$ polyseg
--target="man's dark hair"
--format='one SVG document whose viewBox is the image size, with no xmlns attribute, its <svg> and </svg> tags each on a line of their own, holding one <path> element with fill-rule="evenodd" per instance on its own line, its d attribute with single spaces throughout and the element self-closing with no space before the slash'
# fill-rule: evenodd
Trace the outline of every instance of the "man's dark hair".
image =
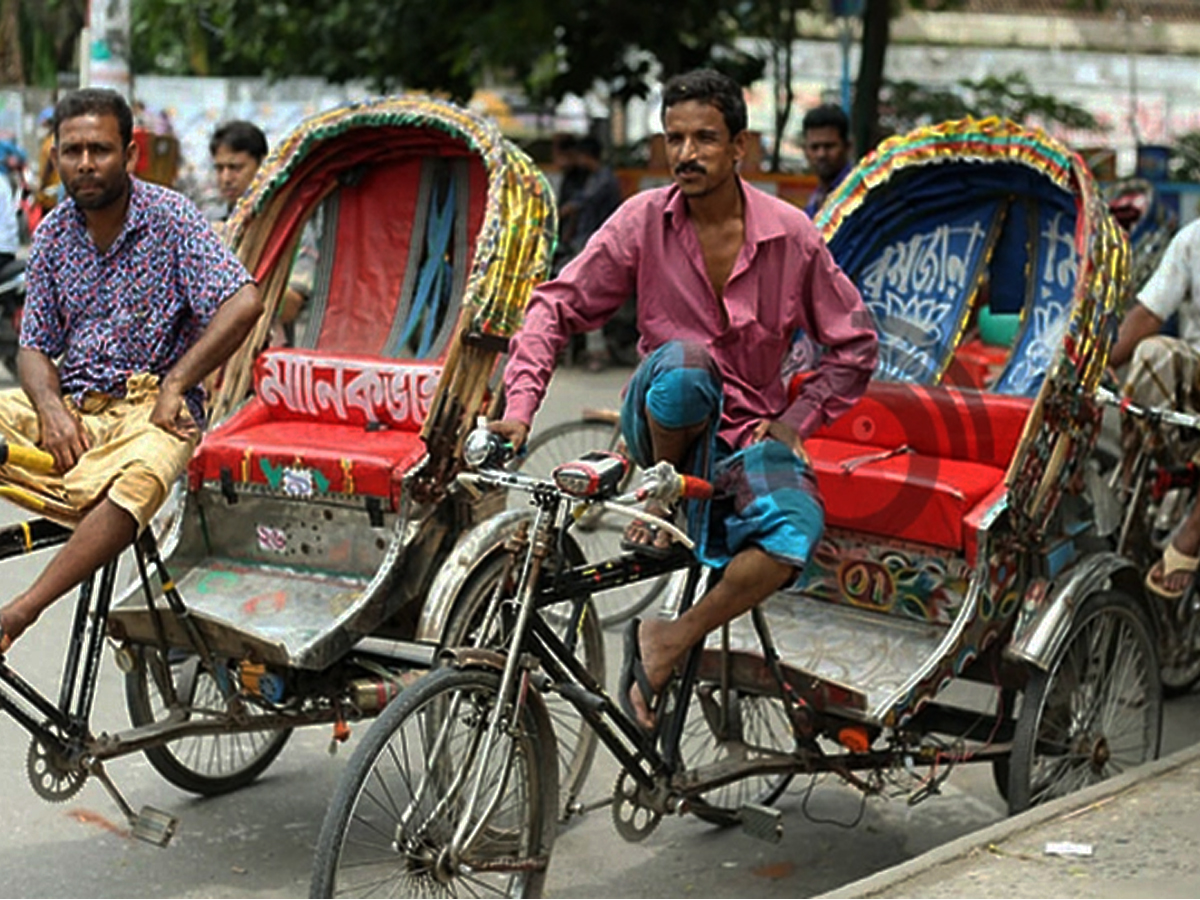
<svg viewBox="0 0 1200 900">
<path fill-rule="evenodd" d="M 245 120 L 233 120 L 219 126 L 214 132 L 209 144 L 210 156 L 215 155 L 218 149 L 223 146 L 234 152 L 245 152 L 260 164 L 268 152 L 268 143 L 264 132 L 257 126 Z"/>
<path fill-rule="evenodd" d="M 117 119 L 123 149 L 128 146 L 133 140 L 133 117 L 131 109 L 124 97 L 114 90 L 101 88 L 87 88 L 74 91 L 61 98 L 55 107 L 53 119 L 53 131 L 57 144 L 61 124 L 70 119 L 91 115 L 99 116 L 110 115 Z"/>
<path fill-rule="evenodd" d="M 747 128 L 747 110 L 741 86 L 730 77 L 711 69 L 699 69 L 672 77 L 664 86 L 661 115 L 664 121 L 666 112 L 671 106 L 681 102 L 693 100 L 713 105 L 722 112 L 730 137 L 734 138 Z"/>
<path fill-rule="evenodd" d="M 602 156 L 602 145 L 599 139 L 594 136 L 589 134 L 578 139 L 576 145 L 576 149 L 581 153 L 597 161 L 601 160 Z"/>
<path fill-rule="evenodd" d="M 809 110 L 805 115 L 802 122 L 802 135 L 813 129 L 833 127 L 837 129 L 842 142 L 849 142 L 849 121 L 847 115 L 840 106 L 833 104 L 823 104 Z"/>
<path fill-rule="evenodd" d="M 552 149 L 561 153 L 570 152 L 577 149 L 578 139 L 574 134 L 561 132 L 553 136 L 552 143 Z"/>
</svg>

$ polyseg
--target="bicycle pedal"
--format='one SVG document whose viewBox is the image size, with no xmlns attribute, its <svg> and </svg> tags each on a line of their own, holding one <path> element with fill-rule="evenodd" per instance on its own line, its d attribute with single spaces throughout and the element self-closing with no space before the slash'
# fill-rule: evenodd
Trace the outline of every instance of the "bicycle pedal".
<svg viewBox="0 0 1200 900">
<path fill-rule="evenodd" d="M 739 811 L 739 816 L 743 831 L 753 837 L 772 843 L 779 843 L 783 836 L 782 813 L 778 809 L 757 804 L 744 804 Z"/>
<path fill-rule="evenodd" d="M 145 805 L 131 823 L 132 829 L 132 836 L 142 841 L 162 847 L 166 847 L 175 834 L 179 823 L 178 819 L 168 813 Z"/>
</svg>

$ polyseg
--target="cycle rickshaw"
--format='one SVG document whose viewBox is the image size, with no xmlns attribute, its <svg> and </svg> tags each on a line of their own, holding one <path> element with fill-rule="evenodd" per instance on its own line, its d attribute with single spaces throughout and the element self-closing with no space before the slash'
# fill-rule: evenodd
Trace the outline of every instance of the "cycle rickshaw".
<svg viewBox="0 0 1200 900">
<path fill-rule="evenodd" d="M 881 335 L 878 375 L 856 406 L 807 442 L 826 502 L 827 531 L 797 590 L 778 594 L 692 652 L 651 736 L 642 731 L 576 658 L 566 629 L 544 607 L 686 569 L 679 605 L 696 600 L 708 576 L 682 547 L 667 561 L 624 556 L 582 561 L 571 531 L 581 518 L 617 514 L 678 484 L 673 473 L 654 473 L 640 493 L 590 467 L 594 460 L 568 461 L 549 479 L 503 470 L 482 431 L 471 447 L 476 470 L 459 478 L 482 496 L 493 488 L 525 495 L 533 508 L 508 511 L 469 531 L 437 576 L 422 610 L 421 637 L 454 636 L 438 667 L 411 686 L 373 724 L 346 771 L 321 832 L 312 895 L 366 894 L 381 885 L 416 897 L 459 890 L 537 895 L 550 862 L 557 810 L 582 811 L 543 762 L 555 740 L 546 704 L 568 704 L 621 764 L 610 802 L 616 830 L 628 840 L 641 840 L 668 814 L 686 812 L 772 838 L 781 826 L 773 802 L 796 776 L 833 772 L 868 796 L 888 792 L 916 802 L 930 795 L 958 762 L 988 762 L 1013 813 L 1158 756 L 1162 710 L 1155 642 L 1136 567 L 1097 541 L 1082 476 L 1101 418 L 1095 397 L 1127 286 L 1129 249 L 1081 158 L 1044 134 L 1006 121 L 967 119 L 892 138 L 858 164 L 815 221 L 841 265 L 860 288 Z M 1020 317 L 1015 339 L 1002 352 L 973 345 L 976 319 L 984 309 Z M 958 705 L 945 691 L 956 680 L 990 686 L 985 708 Z"/>
<path fill-rule="evenodd" d="M 165 844 L 175 829 L 175 818 L 158 810 L 133 811 L 106 774 L 107 761 L 142 750 L 160 773 L 184 790 L 213 795 L 243 786 L 270 765 L 296 726 L 325 723 L 343 740 L 351 723 L 378 712 L 401 688 L 404 671 L 429 660 L 411 641 L 425 591 L 457 534 L 501 506 L 448 494 L 467 429 L 494 404 L 493 371 L 534 284 L 545 276 L 556 226 L 552 194 L 540 171 L 492 122 L 445 102 L 415 95 L 375 99 L 332 109 L 305 120 L 273 151 L 227 225 L 233 245 L 259 284 L 268 312 L 226 367 L 210 404 L 211 427 L 172 498 L 135 546 L 136 578 L 120 594 L 115 562 L 81 588 L 58 697 L 50 700 L 16 673 L 12 659 L 0 663 L 0 707 L 31 733 L 28 771 L 37 794 L 50 801 L 66 801 L 90 775 L 101 779 L 139 837 Z M 294 347 L 261 350 L 301 252 L 316 253 L 311 292 Z M 125 675 L 131 728 L 110 734 L 92 729 L 91 706 L 106 639 Z M 68 533 L 60 510 L 41 508 L 44 517 L 0 531 L 3 557 L 62 543 Z"/>
</svg>

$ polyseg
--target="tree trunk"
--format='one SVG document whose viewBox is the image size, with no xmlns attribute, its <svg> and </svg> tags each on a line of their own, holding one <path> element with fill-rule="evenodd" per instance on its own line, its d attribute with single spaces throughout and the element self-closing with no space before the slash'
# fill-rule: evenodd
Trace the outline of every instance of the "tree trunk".
<svg viewBox="0 0 1200 900">
<path fill-rule="evenodd" d="M 0 5 L 0 83 L 11 85 L 24 85 L 24 66 L 21 48 L 19 20 L 19 0 L 1 0 Z"/>
<path fill-rule="evenodd" d="M 788 1 L 783 3 L 775 22 L 780 32 L 777 39 L 772 42 L 773 62 L 773 72 L 775 80 L 775 101 L 774 142 L 769 171 L 778 173 L 781 167 L 782 145 L 790 118 L 794 102 L 793 78 L 794 68 L 794 46 L 796 35 L 796 3 Z"/>
<path fill-rule="evenodd" d="M 889 0 L 865 0 L 863 15 L 863 36 L 859 72 L 853 104 L 852 123 L 856 155 L 860 158 L 873 149 L 878 137 L 878 117 L 879 95 L 883 82 L 884 65 L 889 38 L 890 10 Z"/>
</svg>

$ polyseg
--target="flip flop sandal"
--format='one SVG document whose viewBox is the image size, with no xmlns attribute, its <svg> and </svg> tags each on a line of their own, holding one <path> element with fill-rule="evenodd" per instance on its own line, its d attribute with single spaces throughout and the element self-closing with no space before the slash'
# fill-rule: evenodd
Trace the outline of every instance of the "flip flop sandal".
<svg viewBox="0 0 1200 900">
<path fill-rule="evenodd" d="M 1189 556 L 1177 550 L 1173 543 L 1167 546 L 1160 561 L 1153 566 L 1144 578 L 1145 587 L 1158 596 L 1170 600 L 1178 599 L 1186 592 L 1187 586 L 1177 590 L 1168 590 L 1163 582 L 1172 575 L 1180 572 L 1195 573 L 1200 566 L 1200 557 Z M 1159 573 L 1156 581 L 1155 572 Z"/>
<path fill-rule="evenodd" d="M 648 736 L 655 737 L 659 726 L 658 709 L 659 701 L 663 694 L 661 690 L 656 694 L 651 687 L 642 662 L 639 639 L 641 619 L 636 617 L 629 622 L 624 634 L 624 659 L 619 679 L 618 690 L 618 699 L 620 707 L 632 723 Z M 655 718 L 655 726 L 648 730 L 639 722 L 630 698 L 630 691 L 635 682 L 650 712 Z"/>
<path fill-rule="evenodd" d="M 630 528 L 639 525 L 646 529 L 650 537 L 649 542 L 635 541 L 627 537 L 623 537 L 620 543 L 620 549 L 624 552 L 660 559 L 668 557 L 673 549 L 671 544 L 664 546 L 659 545 L 658 538 L 662 531 L 659 526 L 637 519 L 631 523 Z"/>
<path fill-rule="evenodd" d="M 640 519 L 635 519 L 629 524 L 620 544 L 620 549 L 625 552 L 661 559 L 671 556 L 675 549 L 673 539 L 663 546 L 658 543 L 659 537 L 663 530 L 658 526 Z M 629 530 L 636 526 L 641 526 L 647 530 L 650 537 L 649 541 L 634 541 L 627 537 Z M 674 521 L 675 509 L 667 509 L 655 514 L 669 521 Z"/>
</svg>

